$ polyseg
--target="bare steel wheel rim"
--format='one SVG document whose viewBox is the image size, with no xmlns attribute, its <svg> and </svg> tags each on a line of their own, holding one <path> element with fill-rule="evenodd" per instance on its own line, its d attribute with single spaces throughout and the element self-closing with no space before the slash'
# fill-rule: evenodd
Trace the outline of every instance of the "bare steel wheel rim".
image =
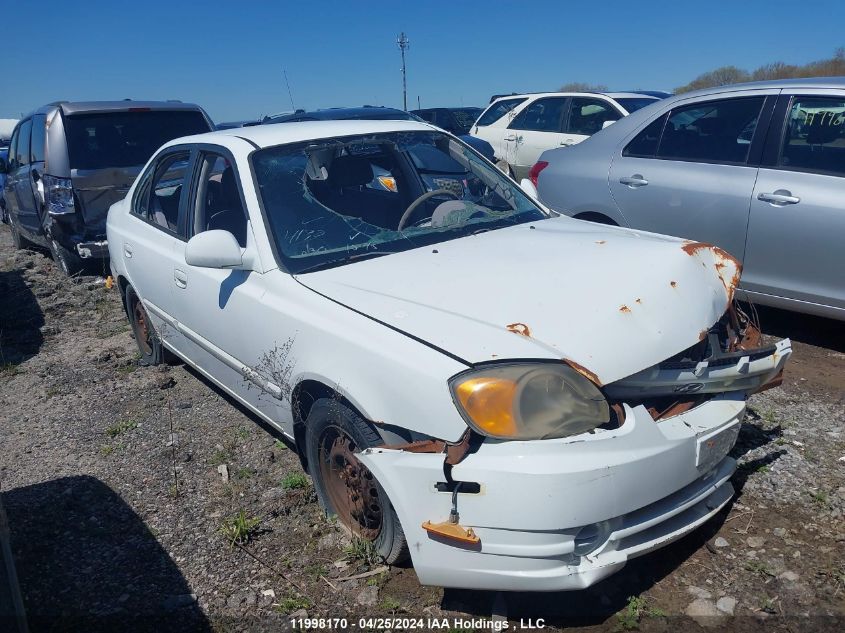
<svg viewBox="0 0 845 633">
<path fill-rule="evenodd" d="M 136 326 L 136 338 L 143 352 L 148 355 L 151 355 L 153 351 L 150 331 L 146 313 L 139 299 L 135 299 L 133 307 L 133 313 Z"/>
<path fill-rule="evenodd" d="M 356 443 L 343 429 L 333 425 L 326 428 L 320 436 L 318 446 L 319 465 L 322 481 L 331 506 L 340 521 L 354 533 L 367 540 L 375 540 L 381 531 L 383 516 L 383 512 L 377 484 L 371 473 L 355 456 Z"/>
</svg>

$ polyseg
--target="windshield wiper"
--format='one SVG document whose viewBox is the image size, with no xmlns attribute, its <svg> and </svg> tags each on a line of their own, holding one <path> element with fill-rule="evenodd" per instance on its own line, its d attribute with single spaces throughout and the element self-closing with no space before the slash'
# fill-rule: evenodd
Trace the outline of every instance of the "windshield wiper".
<svg viewBox="0 0 845 633">
<path fill-rule="evenodd" d="M 355 253 L 342 258 L 319 263 L 302 269 L 292 274 L 296 275 L 328 269 L 344 265 L 353 261 L 386 255 L 394 254 L 394 251 L 368 251 L 361 253 Z"/>
</svg>

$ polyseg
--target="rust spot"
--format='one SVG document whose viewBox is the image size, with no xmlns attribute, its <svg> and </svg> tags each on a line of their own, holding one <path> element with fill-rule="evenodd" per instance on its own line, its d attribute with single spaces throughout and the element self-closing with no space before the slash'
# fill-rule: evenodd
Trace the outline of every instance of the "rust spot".
<svg viewBox="0 0 845 633">
<path fill-rule="evenodd" d="M 451 465 L 456 465 L 461 462 L 468 453 L 470 449 L 470 442 L 472 435 L 472 431 L 468 428 L 457 443 L 451 443 L 436 439 L 419 440 L 414 442 L 394 445 L 383 444 L 378 447 L 382 448 L 417 453 L 446 453 L 445 463 Z"/>
<path fill-rule="evenodd" d="M 506 326 L 507 330 L 513 333 L 528 337 L 531 337 L 531 333 L 529 328 L 526 324 L 520 323 L 513 323 Z"/>
<path fill-rule="evenodd" d="M 631 309 L 626 305 L 622 305 L 619 309 L 620 312 L 627 313 L 631 313 Z"/>
<path fill-rule="evenodd" d="M 634 301 L 638 304 L 642 304 L 642 302 L 641 298 L 638 298 Z"/>
<path fill-rule="evenodd" d="M 598 386 L 601 387 L 602 383 L 596 374 L 576 362 L 572 360 L 567 359 L 563 359 L 563 361 L 573 368 L 577 372 L 585 377 Z"/>
<path fill-rule="evenodd" d="M 672 288 L 676 288 L 677 286 L 677 282 L 675 281 L 670 281 L 670 285 Z"/>
<path fill-rule="evenodd" d="M 703 329 L 700 333 L 698 338 L 699 342 L 704 341 L 706 337 L 707 338 L 709 331 L 708 329 Z"/>
</svg>

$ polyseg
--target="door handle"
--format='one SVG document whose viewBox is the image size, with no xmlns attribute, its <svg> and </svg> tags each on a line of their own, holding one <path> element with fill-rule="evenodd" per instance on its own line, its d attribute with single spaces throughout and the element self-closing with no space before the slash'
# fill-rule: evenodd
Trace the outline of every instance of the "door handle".
<svg viewBox="0 0 845 633">
<path fill-rule="evenodd" d="M 761 193 L 757 195 L 758 200 L 769 203 L 775 206 L 783 206 L 791 204 L 796 204 L 800 202 L 800 197 L 792 196 L 790 191 L 786 190 L 781 190 L 779 189 L 772 193 Z"/>
<path fill-rule="evenodd" d="M 517 136 L 512 134 L 505 137 L 504 136 L 504 140 L 509 141 L 515 141 L 517 140 Z"/>
<path fill-rule="evenodd" d="M 570 146 L 576 143 L 573 139 L 567 139 L 560 142 L 561 147 L 562 146 Z"/>
<path fill-rule="evenodd" d="M 174 269 L 174 281 L 176 286 L 183 289 L 186 288 L 188 279 L 187 274 L 183 271 L 179 269 Z"/>
<path fill-rule="evenodd" d="M 635 174 L 629 177 L 621 177 L 619 180 L 620 183 L 627 186 L 631 188 L 636 188 L 648 185 L 648 181 L 644 179 L 642 175 L 638 174 Z"/>
<path fill-rule="evenodd" d="M 127 258 L 132 258 L 133 254 L 131 246 L 128 244 L 124 243 L 123 247 L 124 255 Z"/>
</svg>

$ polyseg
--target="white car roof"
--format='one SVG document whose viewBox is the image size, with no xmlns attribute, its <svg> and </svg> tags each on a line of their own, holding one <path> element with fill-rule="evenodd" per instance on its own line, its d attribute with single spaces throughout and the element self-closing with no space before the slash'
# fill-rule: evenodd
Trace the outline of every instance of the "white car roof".
<svg viewBox="0 0 845 633">
<path fill-rule="evenodd" d="M 333 120 L 323 121 L 289 122 L 228 129 L 175 139 L 167 145 L 176 145 L 186 143 L 206 143 L 228 146 L 231 139 L 243 139 L 260 148 L 319 139 L 377 133 L 412 131 L 428 131 L 435 130 L 434 126 L 415 121 L 391 120 Z"/>
<path fill-rule="evenodd" d="M 561 91 L 528 93 L 509 95 L 503 96 L 495 100 L 508 99 L 524 97 L 533 98 L 555 96 L 604 96 L 612 99 L 623 98 L 641 98 L 659 100 L 655 97 L 639 93 L 623 92 L 613 92 L 593 91 L 583 92 Z"/>
</svg>

